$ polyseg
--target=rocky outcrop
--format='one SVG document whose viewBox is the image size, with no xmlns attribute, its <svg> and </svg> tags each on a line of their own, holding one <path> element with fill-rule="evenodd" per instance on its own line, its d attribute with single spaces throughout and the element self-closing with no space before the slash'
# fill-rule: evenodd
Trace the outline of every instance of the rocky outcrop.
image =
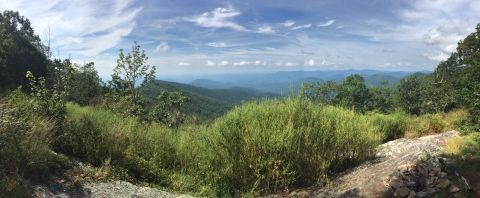
<svg viewBox="0 0 480 198">
<path fill-rule="evenodd" d="M 470 190 L 470 186 L 466 180 L 466 179 L 459 175 L 451 165 L 448 159 L 437 157 L 429 157 L 429 158 L 414 165 L 403 165 L 398 167 L 398 170 L 391 174 L 389 181 L 389 188 L 384 195 L 386 197 L 430 197 L 436 194 L 441 194 L 447 197 L 461 197 L 461 189 L 466 190 Z"/>
<path fill-rule="evenodd" d="M 112 197 L 119 198 L 189 198 L 192 196 L 185 195 L 181 195 L 167 192 L 159 190 L 154 188 L 137 186 L 125 181 L 116 181 L 112 182 L 92 182 L 88 183 L 80 184 L 74 188 L 69 188 L 65 186 L 59 187 L 56 188 L 52 186 L 38 185 L 34 187 L 35 192 L 33 197 L 46 198 L 54 197 L 61 198 L 81 198 L 85 197 L 96 198 L 108 198 Z"/>
<path fill-rule="evenodd" d="M 437 186 L 442 185 L 447 186 L 447 191 L 457 191 L 456 185 L 448 184 L 444 179 L 440 185 L 441 177 L 448 177 L 450 173 L 434 165 L 430 170 L 430 166 L 426 167 L 422 165 L 417 167 L 416 165 L 426 159 L 439 160 L 435 156 L 441 153 L 446 143 L 446 139 L 459 135 L 457 131 L 449 131 L 441 134 L 432 135 L 414 139 L 409 139 L 403 138 L 388 142 L 378 147 L 376 157 L 376 159 L 366 162 L 359 166 L 340 175 L 324 187 L 303 189 L 295 190 L 285 196 L 296 197 L 300 195 L 303 197 L 389 197 L 393 196 L 404 197 L 422 197 L 425 191 L 427 197 L 435 192 L 426 188 L 426 183 L 421 179 L 417 181 L 415 177 L 430 178 L 430 174 L 435 174 L 436 180 L 431 185 L 438 190 Z M 426 175 L 419 175 L 415 172 L 421 168 L 428 168 Z M 424 184 L 425 188 L 416 188 Z"/>
</svg>

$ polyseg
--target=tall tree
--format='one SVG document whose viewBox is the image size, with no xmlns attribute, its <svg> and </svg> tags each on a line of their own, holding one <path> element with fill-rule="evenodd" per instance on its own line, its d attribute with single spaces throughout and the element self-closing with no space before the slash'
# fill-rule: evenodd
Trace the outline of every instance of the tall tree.
<svg viewBox="0 0 480 198">
<path fill-rule="evenodd" d="M 361 75 L 355 74 L 349 76 L 340 84 L 339 89 L 337 96 L 339 102 L 338 102 L 341 106 L 353 108 L 357 111 L 362 112 L 368 111 L 370 108 L 370 104 L 369 104 L 371 97 L 370 93 L 365 83 L 364 79 Z"/>
<path fill-rule="evenodd" d="M 28 87 L 28 81 L 25 76 L 26 71 L 31 71 L 36 76 L 45 76 L 47 72 L 47 58 L 45 54 L 46 48 L 42 43 L 38 35 L 36 35 L 28 19 L 22 16 L 17 12 L 7 10 L 0 14 L 0 88 L 11 88 L 20 85 L 24 85 L 24 87 Z"/>
<path fill-rule="evenodd" d="M 421 82 L 420 77 L 416 75 L 412 75 L 401 80 L 397 88 L 397 100 L 399 106 L 404 110 L 409 113 L 418 115 L 421 113 L 422 99 L 422 95 Z"/>
<path fill-rule="evenodd" d="M 137 102 L 139 98 L 139 94 L 136 87 L 140 81 L 142 81 L 139 86 L 140 91 L 142 92 L 144 86 L 149 82 L 153 81 L 155 76 L 155 66 L 151 66 L 146 64 L 148 58 L 145 53 L 135 41 L 131 51 L 126 53 L 121 49 L 118 57 L 116 66 L 112 75 L 112 79 L 110 83 L 111 87 L 120 92 L 131 97 L 134 102 Z"/>
</svg>

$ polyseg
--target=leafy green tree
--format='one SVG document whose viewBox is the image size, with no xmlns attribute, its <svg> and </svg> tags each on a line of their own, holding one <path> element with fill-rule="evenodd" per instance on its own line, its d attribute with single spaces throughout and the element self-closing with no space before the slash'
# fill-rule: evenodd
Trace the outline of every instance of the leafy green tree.
<svg viewBox="0 0 480 198">
<path fill-rule="evenodd" d="M 151 120 L 169 125 L 171 127 L 176 127 L 180 125 L 182 121 L 182 117 L 181 108 L 184 104 L 191 100 L 181 92 L 172 92 L 162 91 L 157 98 L 156 105 L 152 109 L 149 114 Z"/>
<path fill-rule="evenodd" d="M 371 95 L 371 99 L 370 103 L 371 107 L 373 110 L 377 110 L 384 113 L 387 113 L 392 110 L 393 106 L 393 101 L 392 97 L 393 97 L 392 91 L 390 87 L 388 87 L 388 82 L 386 81 L 382 82 L 380 86 L 369 88 L 370 93 Z"/>
<path fill-rule="evenodd" d="M 472 33 L 459 43 L 457 50 L 458 55 L 456 67 L 460 68 L 460 73 L 458 78 L 457 89 L 459 90 L 458 99 L 462 105 L 468 108 L 472 117 L 472 121 L 479 123 L 477 129 L 478 127 L 480 131 L 480 24 L 478 24 L 476 28 L 476 32 Z"/>
<path fill-rule="evenodd" d="M 102 92 L 101 80 L 94 66 L 94 62 L 90 62 L 81 66 L 76 65 L 75 72 L 72 77 L 71 90 L 70 94 L 68 99 L 82 105 L 85 105 L 93 103 L 101 97 L 103 90 Z"/>
<path fill-rule="evenodd" d="M 148 83 L 154 80 L 155 76 L 155 66 L 151 66 L 146 64 L 148 58 L 145 53 L 135 41 L 131 51 L 125 54 L 123 49 L 120 50 L 119 56 L 117 60 L 117 64 L 112 75 L 112 79 L 110 85 L 113 89 L 122 94 L 127 95 L 131 97 L 132 101 L 136 102 L 142 93 L 138 93 L 143 91 L 143 87 Z M 138 83 L 140 84 L 137 90 Z"/>
<path fill-rule="evenodd" d="M 420 77 L 416 75 L 412 75 L 401 80 L 397 88 L 397 102 L 400 108 L 411 114 L 415 114 L 418 115 L 421 113 L 422 101 L 422 90 Z"/>
<path fill-rule="evenodd" d="M 66 113 L 66 107 L 65 92 L 59 91 L 55 89 L 48 89 L 46 86 L 46 81 L 44 77 L 37 78 L 29 71 L 26 72 L 26 77 L 29 81 L 30 93 L 33 100 L 33 111 L 49 118 L 52 118 L 59 123 L 61 123 L 65 117 Z"/>
<path fill-rule="evenodd" d="M 40 38 L 35 33 L 28 19 L 22 16 L 17 12 L 7 10 L 0 14 L 0 89 L 4 88 L 13 88 L 19 85 L 23 85 L 23 87 L 28 87 L 29 83 L 25 75 L 26 71 L 30 71 L 37 76 L 45 76 L 47 72 L 47 64 L 46 47 L 41 42 Z"/>
<path fill-rule="evenodd" d="M 339 86 L 338 92 L 336 97 L 339 105 L 355 109 L 356 111 L 363 112 L 370 110 L 370 105 L 371 95 L 365 83 L 364 79 L 361 75 L 355 74 L 347 77 Z"/>
</svg>

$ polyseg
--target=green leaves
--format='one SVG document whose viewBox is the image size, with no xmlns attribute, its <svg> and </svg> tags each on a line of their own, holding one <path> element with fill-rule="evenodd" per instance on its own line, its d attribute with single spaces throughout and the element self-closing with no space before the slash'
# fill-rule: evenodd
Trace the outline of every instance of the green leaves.
<svg viewBox="0 0 480 198">
<path fill-rule="evenodd" d="M 177 127 L 182 121 L 181 107 L 187 102 L 191 100 L 181 92 L 172 92 L 162 91 L 157 98 L 156 105 L 150 110 L 149 117 L 150 120 L 165 124 L 171 127 Z"/>
<path fill-rule="evenodd" d="M 112 75 L 112 79 L 110 82 L 110 87 L 118 93 L 131 95 L 135 101 L 138 96 L 139 98 L 139 93 L 137 93 L 136 87 L 141 80 L 142 82 L 139 87 L 142 91 L 145 85 L 150 82 L 154 80 L 156 67 L 145 64 L 148 59 L 145 53 L 135 41 L 131 51 L 125 54 L 123 49 L 120 50 L 119 56 L 117 60 L 117 64 Z"/>
</svg>

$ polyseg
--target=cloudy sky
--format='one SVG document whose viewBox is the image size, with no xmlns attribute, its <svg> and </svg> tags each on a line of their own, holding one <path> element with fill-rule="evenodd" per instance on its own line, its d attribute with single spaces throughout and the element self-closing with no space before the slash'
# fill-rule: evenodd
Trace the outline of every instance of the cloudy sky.
<svg viewBox="0 0 480 198">
<path fill-rule="evenodd" d="M 324 0 L 320 1 L 306 0 L 163 0 L 101 0 L 35 0 L 0 0 L 0 10 L 17 10 L 23 15 L 30 19 L 38 35 L 44 40 L 49 31 L 54 56 L 61 58 L 69 58 L 78 63 L 94 61 L 101 75 L 108 76 L 114 66 L 119 49 L 129 49 L 134 41 L 138 41 L 150 58 L 149 63 L 156 66 L 159 74 L 191 74 L 253 72 L 288 70 L 361 69 L 398 70 L 431 70 L 454 50 L 458 41 L 473 31 L 476 24 L 480 22 L 480 0 L 368 0 Z"/>
</svg>

